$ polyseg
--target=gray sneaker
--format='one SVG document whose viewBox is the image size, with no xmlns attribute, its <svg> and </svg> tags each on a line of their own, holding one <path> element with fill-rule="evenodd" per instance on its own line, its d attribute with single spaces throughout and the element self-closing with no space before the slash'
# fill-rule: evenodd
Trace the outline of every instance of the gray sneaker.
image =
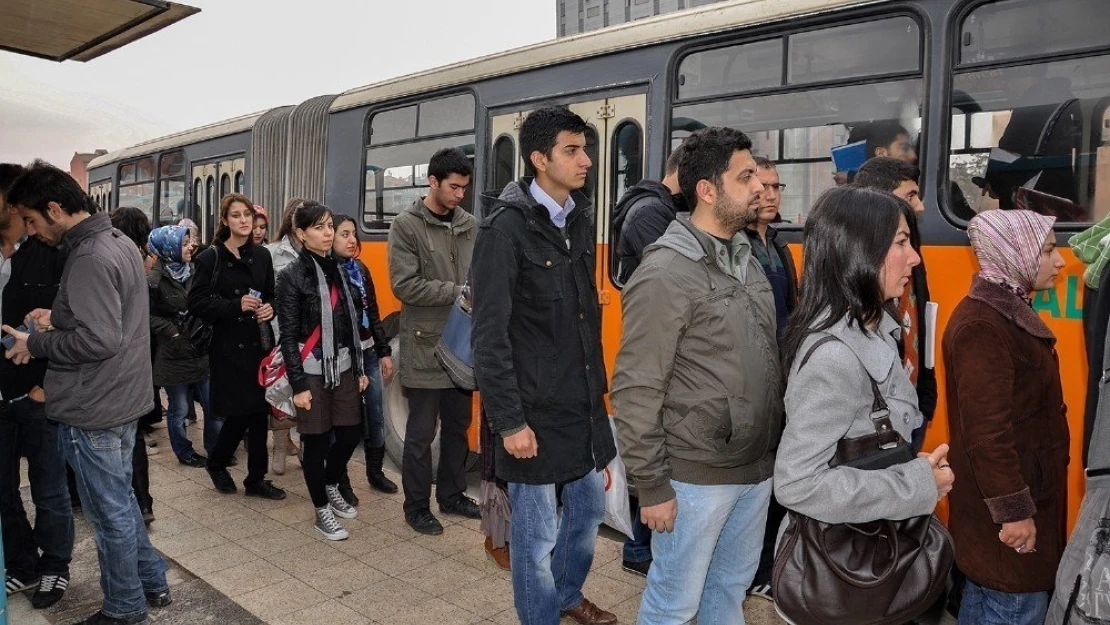
<svg viewBox="0 0 1110 625">
<path fill-rule="evenodd" d="M 339 490 L 338 484 L 334 485 L 326 485 L 326 493 L 329 501 L 329 505 L 334 515 L 346 519 L 353 519 L 357 517 L 358 513 L 357 509 L 349 504 L 343 497 Z"/>
<path fill-rule="evenodd" d="M 316 509 L 316 516 L 315 529 L 322 534 L 327 540 L 337 541 L 347 539 L 350 534 L 338 523 L 329 505 Z"/>
</svg>

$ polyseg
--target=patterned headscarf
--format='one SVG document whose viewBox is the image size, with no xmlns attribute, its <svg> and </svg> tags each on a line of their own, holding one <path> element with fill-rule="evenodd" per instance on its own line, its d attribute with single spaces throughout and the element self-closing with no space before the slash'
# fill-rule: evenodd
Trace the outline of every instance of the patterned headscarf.
<svg viewBox="0 0 1110 625">
<path fill-rule="evenodd" d="M 1005 286 L 1020 297 L 1028 299 L 1034 287 L 1039 269 L 1041 252 L 1048 234 L 1052 229 L 1056 219 L 1026 210 L 989 210 L 978 214 L 969 222 L 968 235 L 980 265 L 980 276 L 985 280 Z"/>
<path fill-rule="evenodd" d="M 191 265 L 182 261 L 182 246 L 189 232 L 187 228 L 180 226 L 163 226 L 152 231 L 148 238 L 149 247 L 162 261 L 164 265 L 173 278 L 183 283 L 187 280 L 191 272 Z"/>
</svg>

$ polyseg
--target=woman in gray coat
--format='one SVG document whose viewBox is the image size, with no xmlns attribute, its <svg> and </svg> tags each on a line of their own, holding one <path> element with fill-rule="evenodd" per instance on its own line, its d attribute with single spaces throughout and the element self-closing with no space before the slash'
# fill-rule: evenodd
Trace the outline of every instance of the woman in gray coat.
<svg viewBox="0 0 1110 625">
<path fill-rule="evenodd" d="M 825 193 L 808 216 L 805 228 L 805 255 L 800 304 L 791 319 L 784 352 L 789 375 L 785 400 L 786 424 L 777 455 L 774 477 L 775 495 L 785 508 L 827 523 L 860 523 L 883 519 L 899 520 L 932 513 L 938 500 L 950 491 L 954 477 L 946 461 L 947 445 L 907 463 L 880 470 L 862 470 L 843 466 L 829 467 L 839 440 L 875 433 L 871 420 L 874 380 L 889 407 L 894 428 L 907 440 L 922 420 L 915 390 L 900 362 L 896 340 L 899 324 L 885 311 L 889 301 L 902 295 L 920 258 L 910 244 L 909 206 L 886 191 L 840 186 Z"/>
</svg>

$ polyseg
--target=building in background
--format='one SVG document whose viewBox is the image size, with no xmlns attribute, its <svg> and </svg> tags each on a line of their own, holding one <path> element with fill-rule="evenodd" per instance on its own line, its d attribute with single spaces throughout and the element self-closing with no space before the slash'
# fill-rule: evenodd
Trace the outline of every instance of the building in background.
<svg viewBox="0 0 1110 625">
<path fill-rule="evenodd" d="M 88 189 L 88 164 L 94 159 L 102 155 L 107 154 L 107 150 L 99 149 L 92 153 L 83 153 L 75 152 L 70 164 L 70 174 L 78 183 L 82 189 Z"/>
<path fill-rule="evenodd" d="M 635 20 L 662 14 L 719 2 L 723 0 L 557 0 L 557 32 L 560 37 L 573 35 Z"/>
</svg>

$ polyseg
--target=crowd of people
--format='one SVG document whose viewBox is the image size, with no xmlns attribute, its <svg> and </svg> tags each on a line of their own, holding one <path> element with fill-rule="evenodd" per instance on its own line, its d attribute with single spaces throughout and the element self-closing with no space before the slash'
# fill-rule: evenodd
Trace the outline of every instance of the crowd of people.
<svg viewBox="0 0 1110 625">
<path fill-rule="evenodd" d="M 953 312 L 943 338 L 950 442 L 922 449 L 938 396 L 925 311 L 930 298 L 917 225 L 923 211 L 914 153 L 904 128 L 868 138 L 869 161 L 820 197 L 805 218 L 802 273 L 776 229 L 783 184 L 775 163 L 752 153 L 752 142 L 736 128 L 707 128 L 693 133 L 672 151 L 662 181 L 640 181 L 616 206 L 614 233 L 624 328 L 610 387 L 602 352 L 593 206 L 583 191 L 591 165 L 585 121 L 563 107 L 531 111 L 519 129 L 527 176 L 484 198 L 481 221 L 460 207 L 475 172 L 461 150 L 441 149 L 428 162 L 429 191 L 393 220 L 388 243 L 390 287 L 401 303 L 397 366 L 361 250 L 357 221 L 309 198 L 287 204 L 274 242 L 266 244 L 269 216 L 241 193 L 223 197 L 214 241 L 204 248 L 194 224 L 121 228 L 124 207 L 109 217 L 66 173 L 45 163 L 0 166 L 0 314 L 7 343 L 0 364 L 0 491 L 9 593 L 30 590 L 36 609 L 56 604 L 68 588 L 74 529 L 67 466 L 96 537 L 104 601 L 88 625 L 133 624 L 171 602 L 164 561 L 151 544 L 144 525 L 152 518 L 139 420 L 155 408 L 160 387 L 168 398 L 167 425 L 172 451 L 182 465 L 205 469 L 220 494 L 239 491 L 228 468 L 245 442 L 244 496 L 284 499 L 266 474 L 286 472 L 286 457 L 299 455 L 317 530 L 325 540 L 344 540 L 359 505 L 346 468 L 360 443 L 365 447 L 367 484 L 386 494 L 399 490 L 384 474 L 383 381 L 397 378 L 410 405 L 401 468 L 405 521 L 421 535 L 444 533 L 431 504 L 433 483 L 438 512 L 483 520 L 487 552 L 512 575 L 513 603 L 523 625 L 554 625 L 565 615 L 584 625 L 608 625 L 618 618 L 583 595 L 606 505 L 604 471 L 620 453 L 635 497 L 634 528 L 624 548 L 624 570 L 646 577 L 639 624 L 742 624 L 746 596 L 775 600 L 776 540 L 800 515 L 830 525 L 926 517 L 948 496 L 962 625 L 1019 625 L 1044 623 L 1065 549 L 1069 436 L 1052 333 L 1029 305 L 1034 292 L 1051 288 L 1063 265 L 1051 218 L 1024 210 L 988 211 L 973 217 L 967 232 L 981 268 L 969 293 Z M 473 367 L 482 410 L 483 484 L 478 502 L 466 494 L 467 435 L 475 395 L 447 373 L 435 351 L 460 298 L 471 307 Z M 843 450 L 880 428 L 908 456 L 901 462 L 866 469 L 844 462 Z M 281 412 L 280 387 L 259 384 L 259 364 L 280 356 L 290 411 Z M 18 489 L 20 456 L 27 457 L 36 525 L 28 524 Z M 203 407 L 203 455 L 192 446 L 185 425 L 195 400 Z"/>
</svg>

